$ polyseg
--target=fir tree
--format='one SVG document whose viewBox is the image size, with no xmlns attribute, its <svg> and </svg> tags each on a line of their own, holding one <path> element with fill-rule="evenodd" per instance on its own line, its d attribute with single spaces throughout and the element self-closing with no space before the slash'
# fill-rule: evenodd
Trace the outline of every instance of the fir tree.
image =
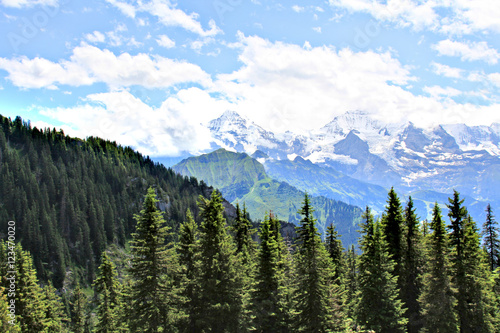
<svg viewBox="0 0 500 333">
<path fill-rule="evenodd" d="M 99 267 L 99 274 L 94 282 L 94 286 L 97 293 L 98 306 L 97 310 L 98 322 L 96 329 L 96 332 L 103 333 L 116 332 L 125 330 L 121 306 L 122 302 L 122 298 L 121 291 L 122 287 L 117 278 L 116 268 L 113 262 L 111 261 L 106 252 L 103 252 L 101 259 L 101 264 Z"/>
<path fill-rule="evenodd" d="M 355 311 L 357 302 L 358 286 L 358 272 L 357 257 L 354 246 L 352 244 L 349 250 L 348 249 L 346 263 L 347 267 L 346 272 L 346 300 L 347 316 L 351 319 L 355 317 Z"/>
<path fill-rule="evenodd" d="M 71 308 L 71 325 L 73 333 L 83 333 L 87 331 L 87 297 L 84 293 L 79 284 L 78 283 L 73 292 L 72 302 L 70 302 Z"/>
<path fill-rule="evenodd" d="M 179 232 L 179 239 L 177 247 L 181 269 L 182 281 L 181 296 L 184 297 L 183 311 L 186 315 L 186 319 L 181 323 L 181 331 L 195 333 L 197 332 L 196 323 L 196 311 L 202 311 L 198 297 L 199 292 L 196 278 L 199 273 L 199 250 L 198 229 L 190 210 L 186 212 L 186 221 L 181 224 Z"/>
<path fill-rule="evenodd" d="M 163 218 L 157 206 L 156 194 L 153 188 L 149 188 L 140 215 L 134 216 L 137 222 L 136 231 L 132 234 L 131 249 L 132 259 L 130 273 L 133 280 L 131 291 L 132 307 L 130 317 L 132 331 L 151 332 L 169 331 L 179 319 L 178 308 L 176 304 L 178 299 L 177 290 L 174 286 L 173 280 L 178 268 L 177 260 L 173 248 L 169 248 L 164 244 L 168 231 Z"/>
<path fill-rule="evenodd" d="M 345 264 L 344 249 L 342 245 L 342 241 L 340 239 L 337 231 L 336 231 L 333 223 L 326 228 L 325 245 L 334 265 L 334 273 L 333 280 L 342 279 L 345 272 Z"/>
<path fill-rule="evenodd" d="M 378 332 L 404 332 L 407 320 L 404 316 L 404 311 L 402 303 L 399 299 L 399 291 L 397 287 L 397 278 L 392 274 L 395 264 L 388 252 L 388 247 L 381 229 L 380 223 L 374 222 L 372 213 L 367 206 L 364 216 L 365 222 L 362 226 L 362 238 L 360 244 L 362 252 L 359 258 L 359 284 L 358 301 L 356 309 L 356 322 L 366 329 Z"/>
<path fill-rule="evenodd" d="M 45 327 L 44 332 L 51 333 L 55 333 L 68 332 L 67 324 L 69 321 L 69 319 L 64 311 L 64 305 L 61 298 L 57 295 L 57 291 L 51 283 L 50 283 L 43 288 L 44 296 L 44 301 L 46 305 L 44 325 Z"/>
<path fill-rule="evenodd" d="M 432 233 L 428 235 L 427 244 L 427 263 L 423 280 L 423 288 L 420 300 L 424 322 L 424 332 L 435 333 L 449 333 L 458 332 L 458 321 L 455 311 L 456 300 L 450 277 L 451 271 L 451 266 L 449 260 L 449 242 L 444 223 L 441 216 L 441 210 L 436 202 L 433 211 L 433 219 L 430 225 Z"/>
<path fill-rule="evenodd" d="M 492 210 L 490 204 L 488 204 L 486 210 L 487 213 L 486 220 L 483 226 L 483 230 L 482 234 L 484 238 L 483 240 L 488 256 L 490 270 L 493 271 L 500 266 L 500 240 L 498 224 L 493 215 Z"/>
<path fill-rule="evenodd" d="M 226 221 L 223 215 L 224 210 L 221 195 L 213 190 L 210 201 L 200 196 L 199 201 L 200 213 L 202 220 L 200 231 L 200 273 L 197 280 L 200 290 L 201 311 L 197 316 L 198 332 L 236 332 L 239 325 L 239 319 L 241 308 L 241 278 L 238 273 L 238 263 L 235 246 L 226 229 Z"/>
<path fill-rule="evenodd" d="M 420 231 L 418 219 L 415 213 L 412 199 L 410 196 L 407 205 L 404 211 L 405 234 L 404 238 L 405 242 L 402 253 L 402 263 L 400 272 L 401 290 L 401 298 L 405 307 L 407 308 L 405 315 L 408 320 L 407 330 L 409 333 L 418 332 L 422 326 L 422 321 L 420 305 L 418 301 L 422 288 L 421 278 L 422 279 L 424 261 L 422 243 L 422 235 Z"/>
<path fill-rule="evenodd" d="M 295 330 L 301 332 L 327 332 L 333 329 L 336 324 L 333 319 L 332 306 L 337 295 L 333 295 L 333 287 L 332 283 L 333 267 L 332 261 L 321 239 L 315 224 L 316 219 L 313 216 L 314 209 L 310 204 L 309 196 L 305 194 L 303 205 L 299 213 L 303 216 L 297 229 L 298 237 L 297 251 L 295 257 L 296 288 L 295 303 Z"/>
<path fill-rule="evenodd" d="M 20 332 L 19 325 L 15 322 L 15 318 L 11 318 L 10 312 L 8 308 L 8 301 L 6 297 L 4 288 L 0 286 L 0 331 L 6 333 L 16 333 Z"/>
<path fill-rule="evenodd" d="M 284 251 L 285 247 L 280 233 L 275 230 L 277 220 L 270 213 L 268 218 L 267 214 L 261 224 L 259 236 L 261 241 L 258 254 L 258 259 L 255 277 L 255 285 L 252 291 L 252 295 L 251 301 L 253 313 L 253 329 L 257 332 L 288 332 L 289 328 L 290 293 L 287 272 L 290 268 L 290 264 Z"/>
<path fill-rule="evenodd" d="M 391 189 L 388 195 L 387 205 L 385 213 L 382 218 L 382 231 L 385 237 L 390 255 L 395 264 L 393 273 L 399 279 L 402 263 L 404 232 L 404 223 L 401 203 L 393 187 Z M 398 279 L 398 285 L 401 289 L 401 284 Z"/>
</svg>

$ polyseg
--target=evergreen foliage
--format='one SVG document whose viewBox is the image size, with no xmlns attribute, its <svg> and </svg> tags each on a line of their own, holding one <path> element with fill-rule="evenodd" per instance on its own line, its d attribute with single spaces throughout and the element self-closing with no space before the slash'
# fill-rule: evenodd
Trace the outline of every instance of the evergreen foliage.
<svg viewBox="0 0 500 333">
<path fill-rule="evenodd" d="M 424 322 L 424 332 L 435 333 L 449 333 L 458 332 L 458 323 L 457 316 L 455 312 L 456 301 L 455 294 L 451 281 L 451 270 L 449 244 L 448 237 L 438 204 L 436 203 L 433 210 L 433 219 L 430 224 L 432 231 L 427 237 L 426 243 L 427 247 L 425 273 L 423 279 L 423 288 L 420 300 Z"/>
<path fill-rule="evenodd" d="M 295 300 L 295 330 L 298 332 L 327 332 L 343 325 L 334 321 L 332 305 L 338 295 L 333 295 L 333 263 L 320 237 L 318 230 L 315 225 L 316 220 L 313 216 L 313 208 L 310 203 L 307 193 L 304 198 L 303 205 L 299 212 L 303 217 L 297 230 L 298 237 L 296 254 L 294 259 L 296 279 Z"/>
<path fill-rule="evenodd" d="M 221 195 L 215 191 L 213 191 L 210 200 L 200 196 L 199 201 L 200 213 L 202 220 L 200 231 L 200 273 L 197 278 L 197 283 L 200 289 L 199 294 L 201 306 L 197 315 L 198 332 L 237 332 L 242 304 L 241 295 L 241 277 L 238 271 L 238 260 L 236 254 L 236 247 L 226 228 L 226 221 L 223 215 L 224 210 Z"/>
<path fill-rule="evenodd" d="M 404 240 L 404 223 L 401 202 L 394 189 L 392 187 L 388 194 L 388 199 L 386 209 L 381 222 L 382 231 L 385 237 L 390 257 L 395 263 L 393 274 L 399 279 L 402 267 Z M 398 279 L 398 285 L 401 289 L 401 284 Z"/>
<path fill-rule="evenodd" d="M 261 224 L 259 236 L 261 241 L 258 254 L 258 259 L 255 276 L 255 284 L 251 296 L 251 300 L 253 317 L 252 330 L 259 332 L 288 332 L 290 326 L 291 296 L 289 272 L 291 268 L 290 259 L 282 237 L 279 231 L 279 224 L 272 214 L 265 216 L 264 220 Z"/>
<path fill-rule="evenodd" d="M 483 229 L 482 234 L 484 238 L 483 243 L 488 255 L 489 266 L 491 271 L 493 271 L 498 267 L 500 267 L 500 238 L 498 224 L 492 212 L 490 204 L 488 204 L 486 210 L 487 215 L 485 223 L 483 225 Z"/>
<path fill-rule="evenodd" d="M 169 327 L 174 327 L 179 319 L 178 295 L 174 283 L 175 276 L 179 274 L 177 259 L 174 248 L 170 248 L 165 245 L 168 229 L 162 216 L 157 206 L 157 200 L 154 188 L 149 188 L 140 214 L 135 216 L 137 223 L 136 230 L 132 235 L 130 245 L 132 257 L 130 272 L 132 279 L 132 286 L 131 293 L 132 305 L 130 323 L 132 331 L 154 332 L 168 331 Z M 112 289 L 108 287 L 109 296 L 111 300 Z"/>
<path fill-rule="evenodd" d="M 366 222 L 362 224 L 362 238 L 360 242 L 362 253 L 359 258 L 359 278 L 358 301 L 356 311 L 356 319 L 359 325 L 366 329 L 378 332 L 405 332 L 406 328 L 407 320 L 404 316 L 403 304 L 399 298 L 399 291 L 397 287 L 397 278 L 392 274 L 395 264 L 392 258 L 389 254 L 388 245 L 382 232 L 382 227 L 379 222 L 375 222 L 372 213 L 367 206 L 364 216 Z"/>
<path fill-rule="evenodd" d="M 86 296 L 81 288 L 78 283 L 73 291 L 72 302 L 70 302 L 71 308 L 71 324 L 72 332 L 77 333 L 83 333 L 88 331 L 87 318 L 87 311 L 88 301 Z"/>
<path fill-rule="evenodd" d="M 408 320 L 408 324 L 407 329 L 408 333 L 414 333 L 419 332 L 422 326 L 421 308 L 418 300 L 421 294 L 422 286 L 422 279 L 424 260 L 422 237 L 418 219 L 415 213 L 412 199 L 410 196 L 404 211 L 404 229 L 405 231 L 403 248 L 402 249 L 402 263 L 400 272 L 401 298 L 404 305 L 407 309 L 405 316 Z"/>
</svg>

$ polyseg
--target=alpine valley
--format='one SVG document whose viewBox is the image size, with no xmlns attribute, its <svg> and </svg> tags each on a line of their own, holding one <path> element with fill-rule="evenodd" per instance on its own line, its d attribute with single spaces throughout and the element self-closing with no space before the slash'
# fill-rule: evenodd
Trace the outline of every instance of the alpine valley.
<svg viewBox="0 0 500 333">
<path fill-rule="evenodd" d="M 230 202 L 245 202 L 253 219 L 263 218 L 263 212 L 270 207 L 278 211 L 280 218 L 289 218 L 295 214 L 292 208 L 300 205 L 300 195 L 292 191 L 304 191 L 315 197 L 340 201 L 363 208 L 369 205 L 378 215 L 385 209 L 388 192 L 392 186 L 404 202 L 410 195 L 421 219 L 429 218 L 435 201 L 439 203 L 447 215 L 446 204 L 454 189 L 460 193 L 472 217 L 479 222 L 484 220 L 486 207 L 489 202 L 494 210 L 500 206 L 500 137 L 500 123 L 489 126 L 441 125 L 431 128 L 420 128 L 411 123 L 382 123 L 362 111 L 351 111 L 335 118 L 323 127 L 301 135 L 288 132 L 275 134 L 233 111 L 229 111 L 206 124 L 212 136 L 212 151 L 219 149 L 234 152 L 230 154 L 221 150 L 198 157 L 191 157 L 173 166 L 174 170 L 188 176 L 194 176 L 218 188 Z M 289 203 L 290 196 L 272 197 L 283 206 L 265 201 L 258 190 L 264 184 L 268 190 L 278 192 L 288 185 L 287 193 L 294 193 L 293 205 Z"/>
</svg>

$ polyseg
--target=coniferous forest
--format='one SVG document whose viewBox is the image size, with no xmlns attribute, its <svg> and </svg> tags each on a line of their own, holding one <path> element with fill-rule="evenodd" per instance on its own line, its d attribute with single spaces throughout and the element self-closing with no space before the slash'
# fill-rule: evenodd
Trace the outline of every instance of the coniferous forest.
<svg viewBox="0 0 500 333">
<path fill-rule="evenodd" d="M 302 217 L 294 237 L 282 234 L 280 218 L 269 211 L 258 225 L 251 221 L 242 202 L 231 214 L 220 194 L 196 179 L 182 177 L 132 150 L 98 138 L 74 139 L 54 130 L 39 130 L 17 118 L 13 121 L 2 117 L 0 131 L 0 274 L 1 278 L 0 325 L 2 332 L 469 332 L 500 332 L 500 237 L 498 225 L 491 207 L 485 207 L 487 218 L 480 223 L 470 217 L 458 192 L 452 193 L 447 203 L 435 203 L 431 221 L 422 221 L 416 215 L 411 198 L 403 205 L 394 188 L 389 191 L 385 212 L 376 218 L 367 206 L 360 227 L 358 247 L 344 248 L 334 224 L 330 225 L 323 236 L 318 233 L 309 196 L 305 196 L 299 213 Z M 15 245 L 9 240 L 10 220 L 15 222 Z M 440 210 L 445 207 L 449 212 L 446 216 Z"/>
</svg>

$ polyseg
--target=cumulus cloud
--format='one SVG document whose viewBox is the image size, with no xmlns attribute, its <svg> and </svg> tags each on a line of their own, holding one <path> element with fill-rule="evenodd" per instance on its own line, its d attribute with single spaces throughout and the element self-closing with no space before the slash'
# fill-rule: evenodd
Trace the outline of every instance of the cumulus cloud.
<svg viewBox="0 0 500 333">
<path fill-rule="evenodd" d="M 464 72 L 464 70 L 459 68 L 453 67 L 451 67 L 447 65 L 434 62 L 431 65 L 432 69 L 435 74 L 444 76 L 450 78 L 454 78 L 458 79 L 463 77 L 462 76 Z"/>
<path fill-rule="evenodd" d="M 303 12 L 305 8 L 297 5 L 293 5 L 292 8 L 292 10 L 298 13 Z"/>
<path fill-rule="evenodd" d="M 0 58 L 0 68 L 9 72 L 7 77 L 14 85 L 24 88 L 55 88 L 59 85 L 81 86 L 101 82 L 106 84 L 113 89 L 135 85 L 141 85 L 147 88 L 169 87 L 181 83 L 194 82 L 206 87 L 211 85 L 211 77 L 198 66 L 187 62 L 174 60 L 158 56 L 152 56 L 141 53 L 134 55 L 123 53 L 118 56 L 106 49 L 102 50 L 94 46 L 83 44 L 75 48 L 69 60 L 62 60 L 57 63 L 41 58 L 30 59 L 23 57 L 11 59 Z"/>
<path fill-rule="evenodd" d="M 175 47 L 175 41 L 174 41 L 167 36 L 165 35 L 160 35 L 158 39 L 156 40 L 158 44 L 159 45 L 166 48 L 171 48 Z"/>
<path fill-rule="evenodd" d="M 461 34 L 471 34 L 478 31 L 485 32 L 500 32 L 500 22 L 497 17 L 500 17 L 500 2 L 496 1 L 483 0 L 465 1 L 449 1 L 445 0 L 431 1 L 407 0 L 388 0 L 384 3 L 377 0 L 329 0 L 330 6 L 343 8 L 351 12 L 362 12 L 367 13 L 379 20 L 392 22 L 404 27 L 410 27 L 417 30 L 424 29 L 428 29 L 448 34 L 460 35 Z"/>
<path fill-rule="evenodd" d="M 130 146 L 147 155 L 154 156 L 177 156 L 184 151 L 188 151 L 194 154 L 209 148 L 209 131 L 201 125 L 201 121 L 209 117 L 213 117 L 219 114 L 211 114 L 210 109 L 218 102 L 201 89 L 194 88 L 181 91 L 177 96 L 168 99 L 158 107 L 151 107 L 125 90 L 88 95 L 82 105 L 69 108 L 44 108 L 40 113 L 67 125 L 63 128 L 67 134 L 81 137 L 96 136 L 111 140 L 115 140 L 123 145 Z"/>
<path fill-rule="evenodd" d="M 222 32 L 213 20 L 208 21 L 209 29 L 204 29 L 198 20 L 199 16 L 197 13 L 188 14 L 178 8 L 169 0 L 160 0 L 140 1 L 134 4 L 131 4 L 116 0 L 106 0 L 107 2 L 116 7 L 125 15 L 132 18 L 136 17 L 137 13 L 144 12 L 156 17 L 161 24 L 170 27 L 179 27 L 203 37 L 212 37 Z"/>
<path fill-rule="evenodd" d="M 20 8 L 27 7 L 32 7 L 37 5 L 46 6 L 51 6 L 53 7 L 58 5 L 58 0 L 1 0 L 1 4 L 6 7 Z"/>
<path fill-rule="evenodd" d="M 90 33 L 85 35 L 85 38 L 88 42 L 93 43 L 102 43 L 104 42 L 106 38 L 104 34 L 98 31 L 94 31 L 94 32 L 90 34 Z"/>
<path fill-rule="evenodd" d="M 494 49 L 489 47 L 487 43 L 483 41 L 479 42 L 462 42 L 452 41 L 448 39 L 447 40 L 443 40 L 432 46 L 440 55 L 460 57 L 462 61 L 484 61 L 491 65 L 496 64 L 500 58 L 500 54 Z"/>
</svg>

